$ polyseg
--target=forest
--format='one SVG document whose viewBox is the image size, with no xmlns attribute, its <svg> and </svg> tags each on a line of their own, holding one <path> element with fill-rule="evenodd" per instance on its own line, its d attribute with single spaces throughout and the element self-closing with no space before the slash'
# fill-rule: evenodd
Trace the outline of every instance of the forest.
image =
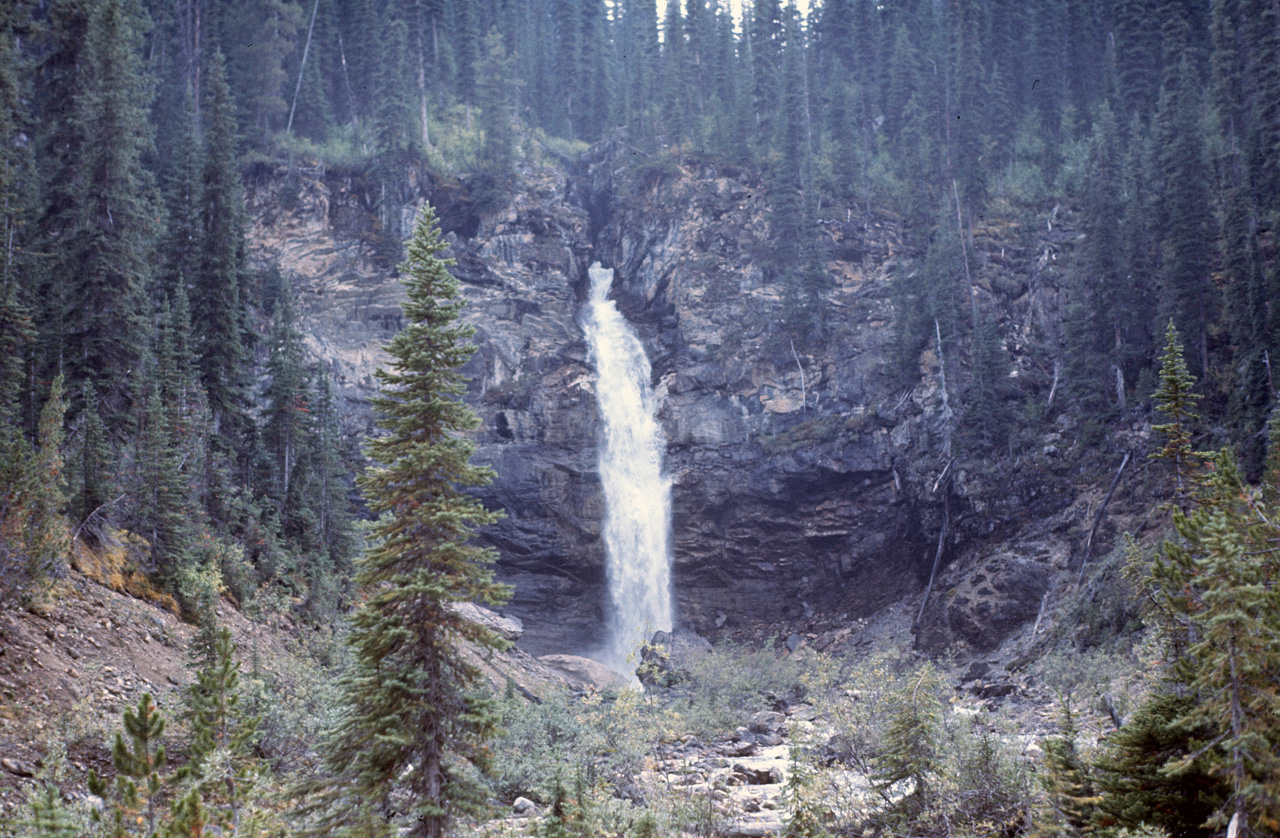
<svg viewBox="0 0 1280 838">
<path fill-rule="evenodd" d="M 641 192 L 675 178 L 690 161 L 753 178 L 766 195 L 768 234 L 755 259 L 781 298 L 777 328 L 794 353 L 840 339 L 841 311 L 830 304 L 833 223 L 892 226 L 903 249 L 893 280 L 893 363 L 888 374 L 910 389 L 931 350 L 968 381 L 956 444 L 973 456 L 1014 459 L 1021 430 L 1041 420 L 1011 387 L 1013 340 L 1004 312 L 972 290 L 976 239 L 995 229 L 1030 243 L 1032 227 L 1070 214 L 1078 243 L 1063 256 L 1063 316 L 1044 345 L 1024 348 L 1049 375 L 1039 388 L 1095 429 L 1142 409 L 1164 441 L 1170 540 L 1128 549 L 1163 557 L 1127 577 L 1153 629 L 1170 643 L 1172 684 L 1137 711 L 1144 729 L 1089 765 L 1066 732 L 1051 742 L 1039 786 L 973 733 L 947 740 L 935 674 L 896 675 L 880 719 L 858 729 L 849 759 L 872 762 L 883 810 L 855 824 L 822 809 L 815 764 L 792 773 L 790 834 L 944 834 L 942 809 L 960 807 L 956 779 L 994 771 L 1008 781 L 965 828 L 972 834 L 1219 835 L 1229 822 L 1260 836 L 1277 827 L 1274 557 L 1277 443 L 1271 350 L 1280 347 L 1280 6 L 1270 0 L 823 0 L 805 8 L 770 0 L 735 7 L 718 0 L 256 0 L 7 0 L 0 16 L 0 604 L 38 602 L 68 576 L 77 544 L 102 556 L 92 573 L 201 627 L 187 769 L 162 795 L 153 704 L 128 710 L 116 760 L 118 812 L 146 812 L 147 827 L 98 819 L 102 834 L 232 834 L 250 809 L 242 834 L 285 834 L 286 804 L 253 797 L 270 760 L 249 745 L 257 722 L 235 708 L 233 648 L 212 617 L 223 598 L 255 617 L 286 613 L 317 631 L 341 633 L 379 578 L 366 559 L 396 536 L 372 519 L 389 508 L 366 468 L 381 455 L 344 430 L 329 367 L 308 351 L 294 290 L 278 266 L 250 256 L 245 183 L 265 172 L 317 167 L 346 174 L 373 195 L 364 245 L 387 269 L 428 270 L 434 256 L 407 252 L 397 217 L 416 169 L 457 190 L 476 214 L 499 213 L 519 186 L 531 138 L 567 166 L 602 141 L 633 151 L 623 188 Z M 650 705 L 594 705 L 576 733 L 567 707 L 548 701 L 534 721 L 511 695 L 487 703 L 450 694 L 461 729 L 451 747 L 473 759 L 455 778 L 464 807 L 426 811 L 421 834 L 441 835 L 450 816 L 480 812 L 484 797 L 534 792 L 504 763 L 488 787 L 471 773 L 487 760 L 469 737 L 552 735 L 600 758 L 568 760 L 538 780 L 547 835 L 694 833 L 694 815 L 672 808 L 627 822 L 602 786 L 639 773 L 643 743 L 585 741 L 627 721 L 702 736 L 726 718 L 673 721 Z M 312 809 L 298 809 L 312 834 L 387 835 L 387 807 L 333 825 Z M 77 835 L 51 791 L 31 806 L 37 835 Z M 355 745 L 331 745 L 326 764 L 289 788 L 314 797 Z M 377 657 L 358 643 L 339 654 L 351 690 Z M 485 574 L 458 584 L 480 598 L 502 599 Z M 205 832 L 200 800 L 217 800 L 221 833 Z M 821 668 L 801 674 L 817 696 L 834 685 Z M 1169 806 L 1194 787 L 1195 813 Z M 459 683 L 474 686 L 470 664 L 457 662 Z M 468 507 L 464 529 L 489 519 Z M 1188 817 L 1213 827 L 1177 831 Z"/>
</svg>

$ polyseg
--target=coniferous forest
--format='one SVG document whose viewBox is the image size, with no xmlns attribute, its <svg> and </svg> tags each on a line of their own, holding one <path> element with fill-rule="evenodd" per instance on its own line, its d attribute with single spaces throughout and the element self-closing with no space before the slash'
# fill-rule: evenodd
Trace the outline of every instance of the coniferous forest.
<svg viewBox="0 0 1280 838">
<path fill-rule="evenodd" d="M 1273 0 L 824 0 L 811 3 L 625 0 L 3 0 L 0 20 L 0 604 L 38 602 L 90 550 L 99 580 L 170 608 L 201 628 L 185 723 L 191 744 L 172 774 L 155 746 L 165 727 L 149 697 L 126 710 L 109 782 L 90 776 L 101 835 L 285 834 L 296 826 L 331 835 L 441 834 L 484 809 L 485 799 L 531 794 L 548 814 L 538 834 L 723 834 L 675 804 L 622 816 L 616 788 L 633 789 L 652 742 L 725 723 L 721 704 L 685 728 L 634 697 L 576 710 L 566 698 L 524 707 L 517 695 L 479 697 L 480 671 L 449 645 L 504 646 L 439 603 L 503 597 L 487 570 L 460 571 L 456 589 L 395 567 L 399 485 L 378 469 L 404 467 L 387 436 L 368 450 L 344 431 L 330 370 L 307 351 L 296 296 L 278 266 L 250 258 L 244 184 L 251 173 L 318 163 L 361 180 L 389 206 L 416 167 L 457 185 L 479 213 L 500 209 L 519 182 L 523 136 L 568 159 L 605 140 L 635 152 L 624 177 L 641 187 L 673 177 L 689 159 L 753 175 L 767 198 L 769 234 L 756 259 L 781 292 L 781 329 L 792 351 L 838 339 L 840 311 L 828 305 L 829 221 L 893 224 L 910 265 L 893 274 L 894 376 L 913 387 L 922 351 L 945 346 L 971 382 L 957 444 L 984 456 L 1013 458 L 1017 428 L 1034 420 L 1010 406 L 1008 356 L 992 311 L 977 306 L 969 275 L 975 230 L 1031 228 L 1070 213 L 1080 242 L 1064 258 L 1063 318 L 1044 362 L 1058 396 L 1081 421 L 1104 425 L 1137 403 L 1154 407 L 1172 525 L 1162 546 L 1130 544 L 1127 580 L 1154 633 L 1168 640 L 1170 680 L 1096 756 L 1078 754 L 1069 699 L 1035 781 L 979 733 L 949 734 L 937 672 L 895 673 L 849 718 L 841 750 L 799 755 L 787 786 L 788 836 L 949 834 L 952 814 L 964 834 L 1163 835 L 1274 834 L 1280 827 L 1277 696 L 1275 365 L 1280 361 L 1280 6 Z M 285 612 L 316 631 L 350 631 L 354 641 L 324 666 L 345 664 L 318 758 L 291 762 L 255 743 L 260 719 L 238 704 L 235 651 L 213 616 L 224 599 L 256 616 Z M 490 515 L 452 487 L 484 484 L 487 472 L 460 459 L 423 493 L 451 499 L 438 555 L 484 567 L 494 557 L 464 542 Z M 818 788 L 823 769 L 843 760 L 870 775 L 876 814 L 845 820 Z M 39 836 L 80 834 L 49 784 L 20 828 Z M 407 255 L 381 204 L 372 245 L 390 269 Z M 436 271 L 437 231 L 425 222 L 402 270 Z M 472 420 L 425 398 L 440 438 L 471 430 Z M 727 704 L 741 714 L 776 684 L 753 684 L 738 700 L 739 672 Z M 493 736 L 545 772 L 513 759 L 490 767 Z M 403 741 L 409 730 L 433 730 L 429 760 Z M 391 350 L 412 370 L 429 373 L 407 338 Z M 389 400 L 381 429 L 415 433 Z M 815 697 L 839 679 L 824 670 L 803 675 Z M 385 658 L 422 677 L 386 684 Z M 385 590 L 415 584 L 410 614 Z M 440 388 L 457 399 L 466 385 L 444 375 Z M 1144 572 L 1135 557 L 1150 547 L 1158 556 Z"/>
</svg>

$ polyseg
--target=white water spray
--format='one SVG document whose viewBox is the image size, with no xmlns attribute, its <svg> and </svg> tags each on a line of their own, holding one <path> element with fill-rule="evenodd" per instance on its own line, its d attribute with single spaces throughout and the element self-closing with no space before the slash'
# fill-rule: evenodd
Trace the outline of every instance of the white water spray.
<svg viewBox="0 0 1280 838">
<path fill-rule="evenodd" d="M 653 631 L 672 631 L 672 610 L 670 584 L 670 482 L 662 467 L 666 444 L 655 416 L 655 402 L 650 383 L 651 367 L 639 339 L 608 296 L 614 271 L 595 264 L 590 267 L 591 295 L 584 324 L 597 377 L 596 390 L 601 423 L 599 467 L 606 504 L 604 531 L 612 612 L 606 663 L 622 672 L 635 667 L 626 660 Z"/>
</svg>

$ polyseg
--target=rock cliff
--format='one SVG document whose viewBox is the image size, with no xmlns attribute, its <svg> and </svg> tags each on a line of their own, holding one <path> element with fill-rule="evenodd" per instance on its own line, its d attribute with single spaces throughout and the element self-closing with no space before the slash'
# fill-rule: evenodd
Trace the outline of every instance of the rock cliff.
<svg viewBox="0 0 1280 838">
<path fill-rule="evenodd" d="M 480 457 L 500 475 L 482 494 L 507 517 L 484 535 L 501 553 L 500 573 L 517 587 L 508 611 L 525 621 L 525 646 L 539 653 L 579 650 L 599 642 L 606 601 L 593 384 L 579 317 L 592 260 L 616 269 L 615 297 L 649 348 L 673 481 L 675 581 L 680 623 L 702 632 L 756 623 L 855 618 L 926 587 L 945 516 L 944 575 L 921 624 L 920 641 L 935 651 L 957 642 L 987 649 L 1035 614 L 1053 575 L 1069 564 L 1084 510 L 1075 500 L 1070 423 L 1042 428 L 1021 458 L 943 458 L 938 430 L 942 403 L 936 357 L 924 352 L 916 385 L 904 388 L 889 371 L 893 341 L 892 276 L 911 267 L 894 221 L 830 207 L 822 223 L 831 286 L 824 299 L 833 326 L 827 340 L 798 345 L 781 330 L 782 294 L 756 256 L 769 236 L 762 186 L 752 173 L 691 158 L 653 163 L 618 142 L 599 145 L 581 160 L 525 162 L 509 202 L 485 213 L 470 204 L 465 186 L 411 169 L 397 194 L 384 198 L 356 171 L 259 171 L 250 180 L 251 241 L 256 259 L 276 261 L 299 295 L 310 348 L 334 373 L 352 434 L 370 429 L 367 405 L 383 343 L 400 327 L 399 292 L 384 244 L 407 234 L 420 201 L 432 200 L 448 234 L 479 347 L 470 364 L 470 400 L 481 416 Z M 1046 376 L 1031 349 L 1052 337 L 1058 304 L 1054 251 L 1069 244 L 1050 230 L 1011 249 L 995 228 L 974 233 L 974 295 L 999 316 L 1016 377 Z"/>
</svg>

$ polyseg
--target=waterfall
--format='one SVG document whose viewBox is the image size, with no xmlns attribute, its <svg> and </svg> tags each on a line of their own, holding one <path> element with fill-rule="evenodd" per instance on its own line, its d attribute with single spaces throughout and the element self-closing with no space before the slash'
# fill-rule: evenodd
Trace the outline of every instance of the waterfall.
<svg viewBox="0 0 1280 838">
<path fill-rule="evenodd" d="M 605 652 L 606 663 L 621 671 L 633 670 L 638 662 L 626 660 L 652 632 L 672 630 L 672 610 L 670 584 L 670 480 L 663 471 L 665 441 L 655 415 L 655 401 L 650 384 L 651 367 L 638 337 L 608 297 L 614 272 L 595 263 L 588 271 L 592 292 L 584 324 L 597 377 L 596 390 L 601 425 L 598 462 L 606 505 L 604 534 L 611 605 L 609 642 Z"/>
</svg>

